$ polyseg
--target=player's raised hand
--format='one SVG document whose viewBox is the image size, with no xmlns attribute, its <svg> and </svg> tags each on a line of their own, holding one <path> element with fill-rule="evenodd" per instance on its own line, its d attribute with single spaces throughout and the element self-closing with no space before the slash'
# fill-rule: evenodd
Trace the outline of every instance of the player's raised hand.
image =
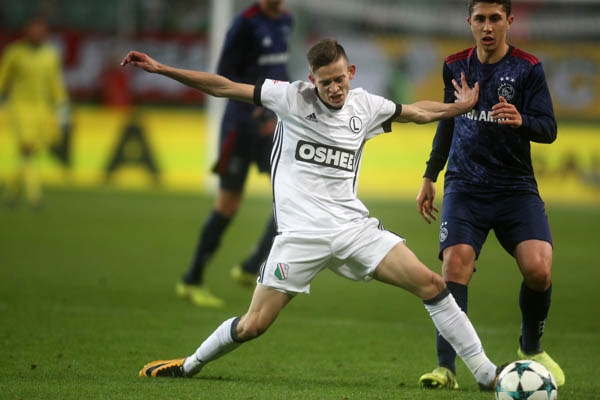
<svg viewBox="0 0 600 400">
<path fill-rule="evenodd" d="M 507 101 L 503 96 L 499 96 L 499 102 L 492 107 L 492 111 L 491 115 L 493 119 L 495 119 L 498 124 L 503 125 L 507 125 L 516 128 L 520 127 L 522 124 L 522 117 L 520 113 L 515 106 Z"/>
<path fill-rule="evenodd" d="M 452 83 L 455 88 L 455 103 L 463 103 L 469 110 L 473 108 L 478 101 L 479 93 L 479 83 L 476 81 L 472 88 L 469 86 L 464 72 L 461 72 L 461 82 L 459 86 L 458 82 L 453 78 Z"/>
<path fill-rule="evenodd" d="M 154 73 L 158 72 L 159 68 L 161 64 L 146 54 L 141 52 L 134 51 L 130 51 L 125 58 L 121 61 L 121 66 L 124 66 L 128 64 L 141 68 L 148 72 Z"/>
</svg>

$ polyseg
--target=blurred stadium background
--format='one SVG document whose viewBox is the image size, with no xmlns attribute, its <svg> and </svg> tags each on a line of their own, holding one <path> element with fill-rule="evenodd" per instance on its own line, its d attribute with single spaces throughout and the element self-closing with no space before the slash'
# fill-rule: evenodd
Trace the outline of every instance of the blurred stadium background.
<svg viewBox="0 0 600 400">
<path fill-rule="evenodd" d="M 105 183 L 105 170 L 116 142 L 133 109 L 137 111 L 160 169 L 160 180 L 162 188 L 197 191 L 212 190 L 215 181 L 207 171 L 214 160 L 216 132 L 223 101 L 205 98 L 202 94 L 165 78 L 119 67 L 119 62 L 130 49 L 145 51 L 163 62 L 190 69 L 213 70 L 223 37 L 232 16 L 252 2 L 239 0 L 107 0 L 100 2 L 89 0 L 23 0 L 0 2 L 0 50 L 18 36 L 25 21 L 36 13 L 47 15 L 52 27 L 51 40 L 62 52 L 66 80 L 73 103 L 72 164 L 67 174 L 48 156 L 44 161 L 44 181 L 54 185 L 96 185 Z M 359 70 L 354 84 L 405 103 L 424 98 L 441 99 L 441 64 L 446 55 L 472 45 L 471 35 L 466 22 L 466 0 L 431 0 L 418 2 L 397 0 L 286 0 L 284 4 L 293 13 L 296 23 L 292 43 L 290 70 L 294 79 L 306 79 L 307 72 L 304 53 L 317 38 L 336 37 L 344 44 Z M 510 33 L 511 43 L 537 55 L 544 63 L 559 122 L 559 138 L 553 146 L 534 146 L 534 161 L 543 192 L 549 200 L 600 202 L 600 29 L 600 0 L 520 0 L 514 6 L 515 22 Z M 372 194 L 414 197 L 435 127 L 431 125 L 423 128 L 402 127 L 403 133 L 372 143 L 361 177 L 361 190 Z M 0 106 L 0 180 L 4 180 L 15 160 L 4 112 Z M 119 169 L 111 182 L 122 187 L 145 187 L 154 182 L 143 168 L 133 166 Z M 262 194 L 268 186 L 267 180 L 253 178 L 247 189 Z M 393 178 L 392 190 L 380 179 Z M 393 179 L 400 169 L 407 179 Z"/>
</svg>

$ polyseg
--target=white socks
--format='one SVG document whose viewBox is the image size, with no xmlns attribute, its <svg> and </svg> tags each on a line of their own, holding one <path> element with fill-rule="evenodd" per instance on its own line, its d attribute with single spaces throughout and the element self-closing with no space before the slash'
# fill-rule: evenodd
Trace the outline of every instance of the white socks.
<svg viewBox="0 0 600 400">
<path fill-rule="evenodd" d="M 242 343 L 234 341 L 232 334 L 232 330 L 236 328 L 240 317 L 233 317 L 223 322 L 198 348 L 195 353 L 187 357 L 183 365 L 184 376 L 191 376 L 197 374 L 205 364 L 218 358 L 228 353 L 238 347 Z"/>
<path fill-rule="evenodd" d="M 440 333 L 453 347 L 458 355 L 461 357 L 480 385 L 487 386 L 491 385 L 496 375 L 496 366 L 489 360 L 485 354 L 480 340 L 475 330 L 467 316 L 460 308 L 451 294 L 446 290 L 431 301 L 425 302 L 425 306 L 429 313 L 437 329 Z"/>
</svg>

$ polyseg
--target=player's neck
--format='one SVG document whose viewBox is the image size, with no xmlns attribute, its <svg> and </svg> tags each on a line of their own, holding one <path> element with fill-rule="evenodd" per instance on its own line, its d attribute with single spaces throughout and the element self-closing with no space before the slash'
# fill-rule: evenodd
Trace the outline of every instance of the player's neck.
<svg viewBox="0 0 600 400">
<path fill-rule="evenodd" d="M 492 51 L 487 51 L 479 46 L 477 49 L 477 56 L 479 61 L 483 64 L 493 64 L 499 62 L 506 55 L 509 50 L 510 46 L 506 43 L 505 43 Z"/>
</svg>

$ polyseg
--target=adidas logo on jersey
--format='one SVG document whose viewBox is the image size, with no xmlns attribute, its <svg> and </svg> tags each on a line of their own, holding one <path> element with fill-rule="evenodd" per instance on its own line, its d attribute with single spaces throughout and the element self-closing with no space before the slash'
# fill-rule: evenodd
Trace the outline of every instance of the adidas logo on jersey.
<svg viewBox="0 0 600 400">
<path fill-rule="evenodd" d="M 317 118 L 316 117 L 315 113 L 312 113 L 308 115 L 304 118 L 306 119 L 313 122 L 318 122 Z"/>
</svg>

